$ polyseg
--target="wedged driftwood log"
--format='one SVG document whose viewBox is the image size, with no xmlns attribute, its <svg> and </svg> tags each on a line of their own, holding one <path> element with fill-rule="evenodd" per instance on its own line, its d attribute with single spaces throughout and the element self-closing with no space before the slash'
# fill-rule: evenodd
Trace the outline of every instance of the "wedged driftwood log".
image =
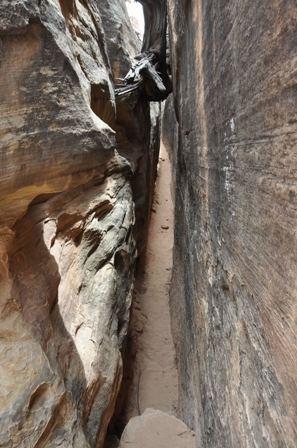
<svg viewBox="0 0 297 448">
<path fill-rule="evenodd" d="M 123 80 L 124 84 L 119 86 L 115 91 L 116 96 L 120 96 L 137 89 L 142 89 L 146 97 L 150 101 L 161 101 L 167 98 L 172 91 L 172 82 L 168 72 L 168 65 L 166 59 L 166 43 L 167 15 L 166 0 L 157 1 L 151 0 L 138 0 L 143 7 L 145 23 L 145 29 L 141 53 L 134 58 L 139 61 L 133 65 Z"/>
</svg>

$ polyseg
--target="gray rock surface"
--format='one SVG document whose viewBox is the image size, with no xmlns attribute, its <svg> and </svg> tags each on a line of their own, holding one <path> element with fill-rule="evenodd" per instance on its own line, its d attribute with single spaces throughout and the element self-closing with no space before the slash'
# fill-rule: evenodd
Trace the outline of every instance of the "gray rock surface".
<svg viewBox="0 0 297 448">
<path fill-rule="evenodd" d="M 272 1 L 168 0 L 174 88 L 174 102 L 178 124 L 168 110 L 165 130 L 167 142 L 175 145 L 172 158 L 176 161 L 175 198 L 175 240 L 173 278 L 171 289 L 171 302 L 180 378 L 180 391 L 183 421 L 195 429 L 198 442 L 204 447 L 254 447 L 269 448 L 296 447 L 297 375 L 296 272 L 297 167 L 296 50 L 296 2 Z M 177 138 L 173 143 L 174 131 Z"/>
<path fill-rule="evenodd" d="M 138 182 L 139 171 L 147 173 L 141 194 L 144 199 L 137 204 L 137 220 L 138 224 L 151 196 L 158 150 L 158 111 L 147 104 L 139 103 L 136 96 L 128 100 L 130 113 L 123 117 L 121 109 L 115 105 L 113 66 L 109 59 L 110 38 L 105 32 L 98 1 L 46 0 L 41 2 L 22 0 L 12 2 L 4 0 L 0 6 L 0 139 L 1 143 L 0 208 L 0 331 L 1 337 L 0 444 L 4 447 L 102 447 L 107 426 L 112 414 L 122 375 L 121 351 L 128 327 L 137 243 L 140 248 L 145 238 L 141 230 L 132 234 L 135 217 L 131 185 Z M 132 48 L 137 54 L 137 47 L 129 30 L 124 1 L 110 0 L 109 4 L 120 12 L 111 24 L 132 41 L 124 48 L 124 39 L 113 42 L 119 51 L 118 70 L 124 70 L 130 63 Z M 123 120 L 129 128 L 147 129 L 136 151 L 122 151 L 118 129 L 114 120 Z M 126 129 L 122 132 L 133 149 L 132 141 L 126 135 Z"/>
</svg>

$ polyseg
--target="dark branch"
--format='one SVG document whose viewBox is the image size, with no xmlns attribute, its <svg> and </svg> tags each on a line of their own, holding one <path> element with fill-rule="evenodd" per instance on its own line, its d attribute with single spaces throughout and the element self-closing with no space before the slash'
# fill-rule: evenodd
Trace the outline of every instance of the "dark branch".
<svg viewBox="0 0 297 448">
<path fill-rule="evenodd" d="M 125 77 L 123 86 L 119 86 L 115 91 L 117 96 L 123 95 L 137 89 L 141 90 L 149 101 L 160 101 L 165 99 L 172 92 L 172 83 L 168 71 L 168 67 L 166 61 L 166 41 L 167 17 L 166 0 L 138 0 L 143 6 L 145 24 L 145 28 L 141 53 L 134 58 L 139 61 L 133 65 Z"/>
</svg>

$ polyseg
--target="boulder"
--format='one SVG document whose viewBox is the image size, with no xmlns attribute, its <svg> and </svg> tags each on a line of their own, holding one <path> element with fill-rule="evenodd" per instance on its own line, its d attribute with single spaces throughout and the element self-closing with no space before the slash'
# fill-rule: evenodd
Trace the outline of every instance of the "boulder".
<svg viewBox="0 0 297 448">
<path fill-rule="evenodd" d="M 191 430 L 180 420 L 173 416 L 159 410 L 149 408 L 140 416 L 138 416 L 131 419 L 124 430 L 120 442 L 120 448 L 196 448 L 196 442 L 195 433 Z"/>
</svg>

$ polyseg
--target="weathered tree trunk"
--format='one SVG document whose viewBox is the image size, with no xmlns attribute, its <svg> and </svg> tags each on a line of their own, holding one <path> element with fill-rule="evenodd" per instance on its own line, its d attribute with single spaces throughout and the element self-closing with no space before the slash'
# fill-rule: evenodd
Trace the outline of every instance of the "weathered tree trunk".
<svg viewBox="0 0 297 448">
<path fill-rule="evenodd" d="M 116 95 L 124 95 L 136 89 L 140 89 L 149 101 L 160 101 L 166 99 L 172 91 L 172 83 L 168 71 L 166 56 L 167 9 L 166 0 L 156 1 L 150 0 L 139 0 L 143 7 L 145 23 L 145 28 L 141 53 L 135 58 L 140 61 L 133 65 L 124 79 L 126 85 L 120 86 L 116 90 Z"/>
</svg>

